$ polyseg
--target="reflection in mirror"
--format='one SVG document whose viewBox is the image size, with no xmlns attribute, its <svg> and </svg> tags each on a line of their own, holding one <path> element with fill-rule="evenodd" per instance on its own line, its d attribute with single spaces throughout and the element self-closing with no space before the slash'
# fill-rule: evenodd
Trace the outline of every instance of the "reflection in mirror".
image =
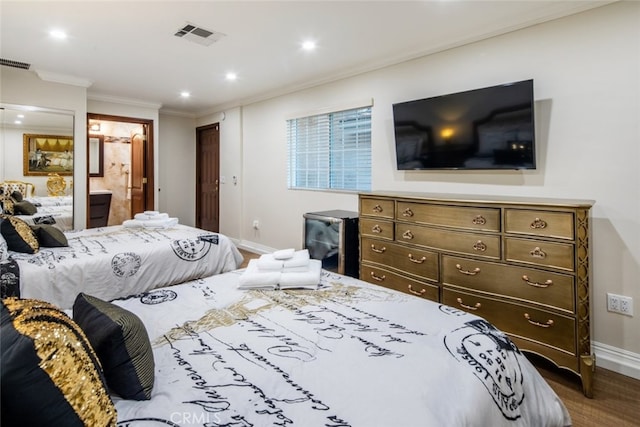
<svg viewBox="0 0 640 427">
<path fill-rule="evenodd" d="M 88 138 L 89 172 L 89 177 L 104 177 L 104 135 L 89 135 Z"/>
<path fill-rule="evenodd" d="M 24 135 L 29 134 L 73 137 L 74 131 L 74 120 L 73 111 L 59 110 L 22 105 L 0 103 L 0 183 L 11 181 L 19 181 L 30 184 L 33 190 L 30 200 L 37 208 L 37 213 L 20 217 L 29 223 L 49 223 L 63 230 L 69 230 L 73 228 L 73 170 L 71 176 L 67 177 L 65 187 L 55 197 L 49 196 L 47 182 L 50 177 L 47 173 L 39 175 L 25 175 L 24 169 L 25 161 L 28 166 L 29 159 L 25 159 L 24 140 Z M 67 164 L 74 163 L 70 160 Z"/>
</svg>

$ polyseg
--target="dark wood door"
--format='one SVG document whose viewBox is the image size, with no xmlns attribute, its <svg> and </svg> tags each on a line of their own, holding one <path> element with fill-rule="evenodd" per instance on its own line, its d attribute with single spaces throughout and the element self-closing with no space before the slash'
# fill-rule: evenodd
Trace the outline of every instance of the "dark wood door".
<svg viewBox="0 0 640 427">
<path fill-rule="evenodd" d="M 219 230 L 219 124 L 197 128 L 196 190 L 196 226 L 203 229 L 216 232 L 220 231 Z"/>
<path fill-rule="evenodd" d="M 131 176 L 131 217 L 146 210 L 146 196 L 145 192 L 146 188 L 145 169 L 145 136 L 137 133 L 132 136 L 131 141 L 131 166 L 130 170 Z"/>
</svg>

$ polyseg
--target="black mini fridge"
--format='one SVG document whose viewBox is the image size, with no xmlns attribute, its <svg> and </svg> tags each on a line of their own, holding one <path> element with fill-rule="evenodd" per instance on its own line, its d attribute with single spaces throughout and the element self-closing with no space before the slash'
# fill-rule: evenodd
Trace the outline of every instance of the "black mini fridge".
<svg viewBox="0 0 640 427">
<path fill-rule="evenodd" d="M 305 213 L 303 232 L 304 238 L 303 247 L 309 250 L 310 258 L 322 261 L 323 269 L 356 278 L 359 278 L 359 249 L 358 212 L 339 210 L 326 211 Z"/>
</svg>

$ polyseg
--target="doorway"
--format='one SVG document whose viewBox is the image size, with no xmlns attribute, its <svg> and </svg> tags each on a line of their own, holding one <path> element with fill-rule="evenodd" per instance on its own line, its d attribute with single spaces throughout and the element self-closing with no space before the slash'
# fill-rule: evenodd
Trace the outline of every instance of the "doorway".
<svg viewBox="0 0 640 427">
<path fill-rule="evenodd" d="M 219 232 L 219 179 L 220 169 L 219 156 L 220 148 L 219 123 L 196 128 L 196 151 L 196 227 L 206 230 L 215 232 Z"/>
<path fill-rule="evenodd" d="M 87 175 L 87 224 L 92 223 L 92 199 L 96 199 L 98 194 L 111 193 L 111 199 L 107 225 L 117 225 L 139 213 L 154 208 L 153 131 L 153 120 L 118 116 L 87 113 L 87 129 L 88 141 L 98 139 L 103 141 L 103 149 L 99 151 L 102 157 L 99 162 L 102 166 L 102 173 L 98 174 L 92 173 Z M 95 159 L 89 159 L 92 152 L 87 149 L 87 165 L 95 164 Z"/>
</svg>

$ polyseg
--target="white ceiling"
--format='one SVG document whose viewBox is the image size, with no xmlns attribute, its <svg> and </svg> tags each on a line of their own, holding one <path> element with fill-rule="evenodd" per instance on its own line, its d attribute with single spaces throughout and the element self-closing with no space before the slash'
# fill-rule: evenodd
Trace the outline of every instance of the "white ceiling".
<svg viewBox="0 0 640 427">
<path fill-rule="evenodd" d="M 140 101 L 161 105 L 161 110 L 196 116 L 371 70 L 607 4 L 612 1 L 546 0 L 524 1 L 442 0 L 420 1 L 243 1 L 26 1 L 0 0 L 0 57 L 31 64 L 30 70 L 49 80 L 88 85 L 88 96 L 103 99 Z M 186 22 L 227 35 L 208 47 L 173 36 Z M 316 40 L 318 47 L 314 52 L 303 52 L 299 45 L 306 37 Z M 51 29 L 60 29 L 69 33 L 66 40 L 54 40 L 47 35 Z M 224 80 L 228 71 L 237 72 L 238 80 L 231 82 Z M 184 100 L 178 95 L 184 90 L 191 92 L 191 98 Z"/>
</svg>

